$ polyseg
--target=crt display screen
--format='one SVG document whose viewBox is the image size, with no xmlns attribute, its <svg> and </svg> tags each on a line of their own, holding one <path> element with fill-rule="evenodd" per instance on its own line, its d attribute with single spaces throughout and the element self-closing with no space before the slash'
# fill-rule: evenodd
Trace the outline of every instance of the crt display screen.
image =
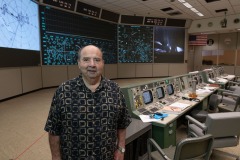
<svg viewBox="0 0 240 160">
<path fill-rule="evenodd" d="M 211 74 L 212 78 L 215 78 L 213 71 Z"/>
<path fill-rule="evenodd" d="M 199 76 L 199 83 L 202 83 L 202 78 L 203 77 Z"/>
<path fill-rule="evenodd" d="M 155 90 L 157 91 L 157 95 L 158 99 L 160 99 L 164 97 L 165 95 L 164 96 L 164 91 L 162 87 L 159 87 Z"/>
<path fill-rule="evenodd" d="M 195 82 L 196 80 L 196 85 L 198 85 L 198 81 L 197 77 L 194 77 Z"/>
<path fill-rule="evenodd" d="M 211 73 L 208 74 L 209 78 L 213 78 Z"/>
<path fill-rule="evenodd" d="M 143 100 L 145 104 L 151 103 L 153 100 L 152 92 L 149 90 L 145 91 L 143 93 Z"/>
<path fill-rule="evenodd" d="M 167 85 L 168 96 L 169 95 L 175 94 L 174 93 L 174 91 L 173 86 L 174 85 L 171 84 Z"/>
</svg>

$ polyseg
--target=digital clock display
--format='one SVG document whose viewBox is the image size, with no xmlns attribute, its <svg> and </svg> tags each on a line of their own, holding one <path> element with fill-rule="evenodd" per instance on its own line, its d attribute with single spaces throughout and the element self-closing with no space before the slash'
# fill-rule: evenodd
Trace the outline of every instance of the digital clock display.
<svg viewBox="0 0 240 160">
<path fill-rule="evenodd" d="M 93 6 L 80 2 L 78 2 L 77 7 L 77 12 L 87 15 L 99 18 L 100 12 L 101 9 L 97 7 Z"/>
<path fill-rule="evenodd" d="M 76 0 L 43 0 L 43 3 L 47 4 L 61 8 L 63 8 L 69 10 L 74 11 Z"/>
<path fill-rule="evenodd" d="M 160 26 L 164 26 L 165 24 L 166 19 L 164 18 L 149 17 L 145 17 L 145 19 L 144 24 L 147 25 L 153 25 Z"/>
</svg>

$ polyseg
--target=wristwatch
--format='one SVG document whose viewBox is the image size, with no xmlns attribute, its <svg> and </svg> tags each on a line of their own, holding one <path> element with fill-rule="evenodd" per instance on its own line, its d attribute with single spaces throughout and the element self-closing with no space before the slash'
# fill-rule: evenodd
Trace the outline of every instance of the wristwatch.
<svg viewBox="0 0 240 160">
<path fill-rule="evenodd" d="M 124 148 L 120 146 L 118 146 L 118 150 L 122 153 L 124 153 L 125 152 L 125 148 Z"/>
</svg>

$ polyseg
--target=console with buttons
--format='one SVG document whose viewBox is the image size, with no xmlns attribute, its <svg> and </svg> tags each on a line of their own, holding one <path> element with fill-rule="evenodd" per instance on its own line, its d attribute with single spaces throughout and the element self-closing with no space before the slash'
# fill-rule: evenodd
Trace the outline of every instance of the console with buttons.
<svg viewBox="0 0 240 160">
<path fill-rule="evenodd" d="M 188 75 L 182 75 L 180 76 L 164 78 L 157 80 L 138 85 L 134 85 L 128 86 L 121 88 L 122 92 L 124 93 L 127 105 L 129 107 L 129 111 L 134 118 L 139 118 L 140 115 L 147 115 L 151 116 L 155 113 L 163 113 L 163 107 L 170 105 L 175 102 L 181 100 L 185 93 L 187 93 L 191 88 L 189 85 L 189 79 Z M 176 118 L 170 119 L 173 118 L 169 115 L 171 118 L 168 117 L 160 119 L 160 121 L 165 123 L 153 123 L 153 138 L 158 142 L 161 147 L 168 147 L 171 145 L 175 145 L 176 141 Z M 174 117 L 178 117 L 175 114 Z"/>
</svg>

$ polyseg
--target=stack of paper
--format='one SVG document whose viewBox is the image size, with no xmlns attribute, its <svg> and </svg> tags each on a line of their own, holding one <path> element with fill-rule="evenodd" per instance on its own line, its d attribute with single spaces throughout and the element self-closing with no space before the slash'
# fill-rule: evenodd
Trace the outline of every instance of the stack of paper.
<svg viewBox="0 0 240 160">
<path fill-rule="evenodd" d="M 162 112 L 173 114 L 179 114 L 180 113 L 185 109 L 191 105 L 189 104 L 182 103 L 178 102 L 174 102 L 176 103 L 172 103 L 172 104 L 168 106 L 164 106 L 162 110 Z"/>
</svg>

